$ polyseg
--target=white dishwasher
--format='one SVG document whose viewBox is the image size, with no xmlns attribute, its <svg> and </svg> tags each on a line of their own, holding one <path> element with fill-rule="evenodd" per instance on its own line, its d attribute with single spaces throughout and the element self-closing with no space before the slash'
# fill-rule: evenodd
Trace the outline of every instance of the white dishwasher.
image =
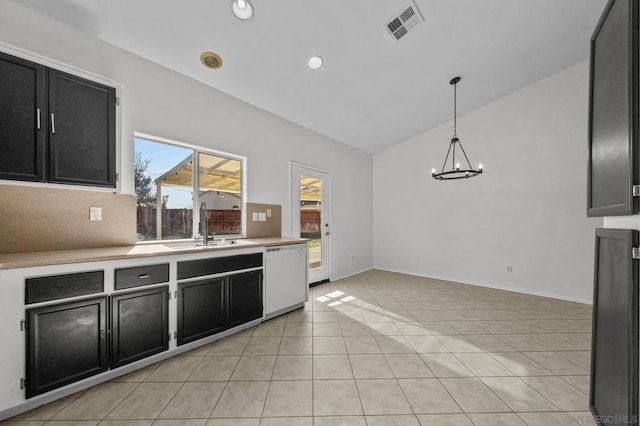
<svg viewBox="0 0 640 426">
<path fill-rule="evenodd" d="M 270 318 L 301 307 L 307 299 L 308 290 L 307 267 L 307 243 L 302 244 L 296 244 L 267 247 L 265 259 L 265 317 Z"/>
</svg>

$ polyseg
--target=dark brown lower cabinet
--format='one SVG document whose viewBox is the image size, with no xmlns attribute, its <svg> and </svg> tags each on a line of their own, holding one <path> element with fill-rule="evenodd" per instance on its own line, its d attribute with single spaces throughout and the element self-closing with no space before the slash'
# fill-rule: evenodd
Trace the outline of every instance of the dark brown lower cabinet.
<svg viewBox="0 0 640 426">
<path fill-rule="evenodd" d="M 638 424 L 638 363 L 639 359 L 638 320 L 638 260 L 632 259 L 632 249 L 637 246 L 639 236 L 637 230 L 611 229 L 596 229 L 594 289 L 590 390 L 590 408 L 598 424 Z"/>
<path fill-rule="evenodd" d="M 177 329 L 178 333 L 177 344 L 180 345 L 198 340 L 262 317 L 263 313 L 263 294 L 262 273 L 261 269 L 229 275 L 224 277 L 206 279 L 178 284 L 178 322 Z"/>
<path fill-rule="evenodd" d="M 262 271 L 256 270 L 232 275 L 228 276 L 228 313 L 229 328 L 237 326 L 262 317 L 263 311 Z"/>
<path fill-rule="evenodd" d="M 85 300 L 51 305 L 27 310 L 26 381 L 26 398 L 32 397 L 99 373 L 108 370 L 107 329 L 107 296 Z"/>
<path fill-rule="evenodd" d="M 150 289 L 125 293 L 111 296 L 111 367 L 115 368 L 164 351 L 168 349 L 168 286 L 163 286 Z"/>
<path fill-rule="evenodd" d="M 178 284 L 178 304 L 177 313 L 178 317 L 177 328 L 177 344 L 182 345 L 217 333 L 226 329 L 227 320 L 226 299 L 226 277 L 213 278 Z"/>
</svg>

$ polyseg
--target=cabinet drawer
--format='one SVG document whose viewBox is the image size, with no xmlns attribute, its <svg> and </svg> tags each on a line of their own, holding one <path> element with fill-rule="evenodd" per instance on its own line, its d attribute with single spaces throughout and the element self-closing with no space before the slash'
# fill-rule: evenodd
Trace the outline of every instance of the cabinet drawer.
<svg viewBox="0 0 640 426">
<path fill-rule="evenodd" d="M 177 274 L 179 280 L 184 279 L 201 276 L 217 274 L 259 267 L 263 267 L 263 257 L 262 253 L 255 253 L 251 254 L 221 257 L 180 262 L 177 265 L 178 269 Z"/>
<path fill-rule="evenodd" d="M 169 263 L 164 264 L 148 265 L 138 267 L 115 269 L 115 290 L 118 290 L 154 284 L 161 283 L 169 281 Z"/>
<path fill-rule="evenodd" d="M 32 278 L 25 279 L 25 304 L 29 304 L 80 296 L 99 293 L 103 293 L 104 283 L 104 271 L 95 271 L 71 274 Z"/>
</svg>

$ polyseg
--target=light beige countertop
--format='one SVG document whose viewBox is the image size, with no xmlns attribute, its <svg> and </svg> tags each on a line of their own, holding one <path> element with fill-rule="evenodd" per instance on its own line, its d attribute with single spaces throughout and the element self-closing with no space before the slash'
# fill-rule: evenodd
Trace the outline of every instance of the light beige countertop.
<svg viewBox="0 0 640 426">
<path fill-rule="evenodd" d="M 256 238 L 241 240 L 242 243 L 219 246 L 201 246 L 189 245 L 189 242 L 170 242 L 147 244 L 140 244 L 132 246 L 122 246 L 94 248 L 33 252 L 0 254 L 0 270 L 41 266 L 98 261 L 139 258 L 155 256 L 171 255 L 250 248 L 304 243 L 309 240 L 302 238 L 274 237 L 268 238 Z"/>
</svg>

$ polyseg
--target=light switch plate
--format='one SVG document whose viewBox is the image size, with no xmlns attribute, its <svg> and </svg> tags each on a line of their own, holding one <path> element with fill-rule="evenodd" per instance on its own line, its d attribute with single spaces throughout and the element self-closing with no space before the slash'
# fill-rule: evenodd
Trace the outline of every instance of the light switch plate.
<svg viewBox="0 0 640 426">
<path fill-rule="evenodd" d="M 266 216 L 268 217 L 272 217 L 272 210 L 269 208 L 267 208 L 266 212 Z"/>
<path fill-rule="evenodd" d="M 102 221 L 102 208 L 100 207 L 90 207 L 90 221 Z"/>
<path fill-rule="evenodd" d="M 254 222 L 257 221 L 258 221 L 258 214 L 257 212 L 253 212 L 252 217 L 252 218 Z"/>
<path fill-rule="evenodd" d="M 264 212 L 259 212 L 258 215 L 258 221 L 266 221 L 266 213 Z"/>
</svg>

